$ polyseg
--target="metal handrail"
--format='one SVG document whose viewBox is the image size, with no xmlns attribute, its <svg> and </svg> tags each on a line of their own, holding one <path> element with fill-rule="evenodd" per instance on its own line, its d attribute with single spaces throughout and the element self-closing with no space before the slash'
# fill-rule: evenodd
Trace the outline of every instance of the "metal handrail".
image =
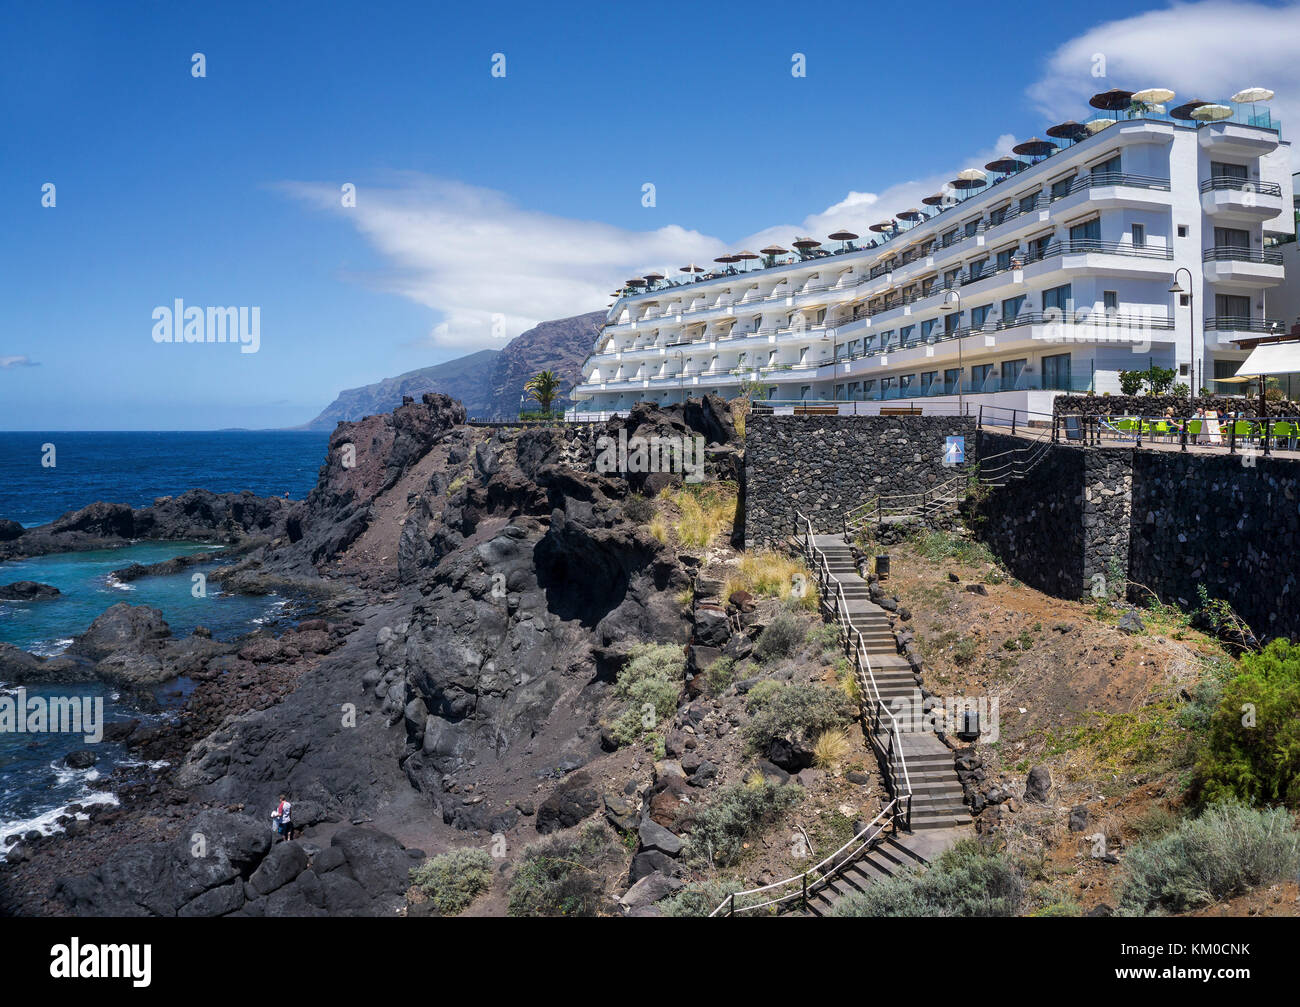
<svg viewBox="0 0 1300 1007">
<path fill-rule="evenodd" d="M 904 827 L 910 831 L 912 796 L 910 776 L 902 749 L 900 728 L 897 719 L 881 697 L 861 633 L 853 623 L 841 583 L 831 575 L 828 561 L 823 551 L 815 545 L 811 520 L 801 512 L 796 512 L 804 527 L 804 550 L 806 558 L 815 566 L 822 605 L 826 606 L 827 594 L 826 589 L 833 579 L 836 586 L 835 616 L 844 636 L 846 650 L 854 642 L 855 672 L 862 693 L 873 698 L 873 714 L 869 733 L 873 749 L 880 745 L 877 734 L 881 725 L 881 714 L 888 716 L 890 724 L 890 746 L 888 751 L 881 751 L 887 771 L 887 785 L 892 797 L 905 802 L 906 810 L 902 812 Z M 906 792 L 900 792 L 893 759 L 895 746 Z"/>
<path fill-rule="evenodd" d="M 842 846 L 817 864 L 800 874 L 756 888 L 732 893 L 709 914 L 710 918 L 722 915 L 730 916 L 783 903 L 797 896 L 806 901 L 807 897 L 816 890 L 816 886 L 829 882 L 830 878 L 843 867 L 855 861 L 860 853 L 875 842 L 886 825 L 881 820 L 891 813 L 898 801 L 894 798 L 883 808 L 874 819 Z M 801 883 L 801 891 L 737 909 L 735 905 L 736 898 L 755 894 L 787 886 L 793 883 Z M 809 876 L 823 869 L 859 840 L 863 840 L 856 849 L 814 880 L 812 889 L 808 885 Z"/>
</svg>

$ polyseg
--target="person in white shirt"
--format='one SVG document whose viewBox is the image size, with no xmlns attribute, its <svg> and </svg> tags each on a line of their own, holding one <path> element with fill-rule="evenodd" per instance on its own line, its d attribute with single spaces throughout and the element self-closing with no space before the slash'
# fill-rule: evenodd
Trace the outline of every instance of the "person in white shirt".
<svg viewBox="0 0 1300 1007">
<path fill-rule="evenodd" d="M 293 827 L 291 817 L 291 802 L 281 793 L 278 805 L 272 816 L 275 824 L 276 830 L 284 840 L 293 840 Z"/>
</svg>

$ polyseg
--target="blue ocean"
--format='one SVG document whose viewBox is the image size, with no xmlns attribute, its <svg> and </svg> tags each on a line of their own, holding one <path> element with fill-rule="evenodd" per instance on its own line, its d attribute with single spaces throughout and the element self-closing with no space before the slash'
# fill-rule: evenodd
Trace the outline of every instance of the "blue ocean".
<svg viewBox="0 0 1300 1007">
<path fill-rule="evenodd" d="M 144 506 L 160 497 L 199 487 L 217 492 L 243 491 L 301 499 L 315 485 L 318 469 L 325 459 L 328 435 L 321 432 L 104 432 L 0 433 L 0 517 L 35 526 L 98 500 Z M 184 554 L 218 551 L 206 543 L 140 542 L 119 549 L 59 554 L 0 563 L 0 584 L 29 579 L 59 587 L 59 598 L 33 602 L 0 602 L 0 641 L 42 655 L 58 654 L 104 610 L 120 601 L 160 608 L 176 636 L 188 634 L 196 625 L 206 626 L 217 639 L 229 639 L 256 628 L 296 617 L 293 599 L 226 595 L 210 582 L 206 598 L 193 598 L 191 575 L 203 565 L 179 574 L 119 582 L 111 573 L 134 562 L 147 564 Z M 125 751 L 106 742 L 93 746 L 100 759 L 96 766 L 81 771 L 63 766 L 64 755 L 87 746 L 81 735 L 0 733 L 0 837 L 33 829 L 50 833 L 66 805 L 113 799 L 87 785 L 129 760 Z M 27 697 L 65 695 L 104 699 L 105 721 L 131 719 L 140 713 L 120 706 L 113 690 L 89 683 L 59 688 L 27 688 Z M 0 681 L 0 696 L 14 689 Z"/>
</svg>

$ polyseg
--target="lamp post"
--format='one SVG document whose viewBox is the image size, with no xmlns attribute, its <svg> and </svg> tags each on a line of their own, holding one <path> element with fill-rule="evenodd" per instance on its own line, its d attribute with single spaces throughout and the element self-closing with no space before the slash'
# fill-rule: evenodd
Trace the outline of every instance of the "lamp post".
<svg viewBox="0 0 1300 1007">
<path fill-rule="evenodd" d="M 960 290 L 952 289 L 945 293 L 943 301 L 940 306 L 940 310 L 945 313 L 957 310 L 957 335 L 959 363 L 958 389 L 959 395 L 959 415 L 964 415 L 964 396 L 962 390 L 962 385 L 964 373 L 962 350 L 963 337 L 960 333 L 961 297 Z"/>
<path fill-rule="evenodd" d="M 683 395 L 683 405 L 686 399 L 684 361 L 684 351 L 676 350 L 675 353 L 679 361 L 679 372 L 680 384 Z"/>
<path fill-rule="evenodd" d="M 1172 284 L 1168 291 L 1172 294 L 1179 295 L 1186 293 L 1188 297 L 1189 311 L 1189 386 L 1193 385 L 1196 381 L 1195 342 L 1194 335 L 1194 292 L 1192 288 L 1194 283 L 1190 270 L 1186 267 L 1178 267 L 1175 272 Z M 1188 288 L 1185 292 L 1178 282 L 1179 274 L 1184 272 L 1188 275 Z M 1200 390 L 1189 387 L 1189 394 Z"/>
</svg>

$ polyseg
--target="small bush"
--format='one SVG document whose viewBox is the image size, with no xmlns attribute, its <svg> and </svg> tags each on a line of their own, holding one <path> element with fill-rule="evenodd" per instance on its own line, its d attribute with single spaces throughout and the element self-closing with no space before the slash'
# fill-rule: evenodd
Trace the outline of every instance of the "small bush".
<svg viewBox="0 0 1300 1007">
<path fill-rule="evenodd" d="M 1261 653 L 1244 655 L 1238 664 L 1239 674 L 1226 684 L 1204 735 L 1204 745 L 1197 762 L 1194 786 L 1198 797 L 1206 803 L 1235 799 L 1251 803 L 1284 802 L 1292 806 L 1300 805 L 1300 647 L 1282 638 L 1271 642 Z"/>
<path fill-rule="evenodd" d="M 631 649 L 628 662 L 619 673 L 614 691 L 616 696 L 630 704 L 612 725 L 611 734 L 620 745 L 629 744 L 641 738 L 642 734 L 674 712 L 681 692 L 685 671 L 685 659 L 679 647 L 671 644 L 641 644 Z"/>
<path fill-rule="evenodd" d="M 717 695 L 725 691 L 735 680 L 735 660 L 725 656 L 713 662 L 705 672 L 705 679 L 712 694 Z"/>
<path fill-rule="evenodd" d="M 928 531 L 916 535 L 912 540 L 912 545 L 922 557 L 935 561 L 941 561 L 951 559 L 965 565 L 974 566 L 996 564 L 996 559 L 986 545 L 980 542 L 966 539 L 951 532 L 941 531 Z"/>
<path fill-rule="evenodd" d="M 973 662 L 977 654 L 978 646 L 973 638 L 963 638 L 953 648 L 953 661 L 960 666 L 966 666 Z"/>
<path fill-rule="evenodd" d="M 668 524 L 662 516 L 656 514 L 649 522 L 648 527 L 648 531 L 655 539 L 661 543 L 667 543 L 669 536 L 669 531 Z"/>
<path fill-rule="evenodd" d="M 604 898 L 607 874 L 623 863 L 623 853 L 603 824 L 590 823 L 575 837 L 554 837 L 526 847 L 509 887 L 508 915 L 519 917 L 596 916 Z"/>
<path fill-rule="evenodd" d="M 779 612 L 760 635 L 754 646 L 753 653 L 755 659 L 764 663 L 771 660 L 792 656 L 804 642 L 806 635 L 806 626 L 798 617 L 788 612 Z"/>
<path fill-rule="evenodd" d="M 706 917 L 727 898 L 731 890 L 727 885 L 716 881 L 701 881 L 690 883 L 672 895 L 658 902 L 657 906 L 664 917 Z"/>
<path fill-rule="evenodd" d="M 639 524 L 644 524 L 650 522 L 657 512 L 654 503 L 640 494 L 631 494 L 624 503 L 623 508 L 624 514 L 629 520 Z"/>
<path fill-rule="evenodd" d="M 492 884 L 492 858 L 486 851 L 466 846 L 431 858 L 418 868 L 410 870 L 413 885 L 429 898 L 439 913 L 445 916 L 456 915 L 464 909 L 480 894 L 490 889 Z"/>
<path fill-rule="evenodd" d="M 764 679 L 752 685 L 747 694 L 747 709 L 752 713 L 767 703 L 774 696 L 785 687 L 781 682 L 774 679 Z"/>
<path fill-rule="evenodd" d="M 1121 889 L 1119 911 L 1123 915 L 1145 915 L 1153 911 L 1183 911 L 1248 891 L 1254 887 L 1293 877 L 1300 864 L 1300 834 L 1294 831 L 1290 814 L 1283 809 L 1253 810 L 1237 803 L 1211 806 L 1198 819 L 1186 820 L 1159 838 L 1137 843 L 1124 858 L 1126 877 Z"/>
<path fill-rule="evenodd" d="M 817 685 L 792 684 L 777 688 L 757 703 L 752 693 L 748 706 L 752 717 L 742 730 L 751 750 L 763 751 L 774 738 L 787 738 L 796 743 L 808 746 L 823 732 L 845 728 L 852 718 L 853 709 L 847 698 L 840 690 Z"/>
<path fill-rule="evenodd" d="M 730 786 L 720 791 L 710 805 L 698 813 L 690 834 L 688 859 L 698 865 L 732 866 L 741 858 L 746 840 L 752 839 L 760 829 L 772 823 L 803 796 L 802 788 L 795 785 L 780 785 L 763 780 L 756 785 L 743 784 Z"/>
<path fill-rule="evenodd" d="M 830 729 L 820 733 L 814 741 L 812 747 L 815 765 L 827 769 L 832 769 L 839 765 L 848 754 L 850 750 L 850 742 L 847 732 L 842 729 Z"/>
<path fill-rule="evenodd" d="M 837 902 L 831 915 L 842 917 L 1000 917 L 1017 915 L 1025 898 L 1026 884 L 1021 871 L 1004 854 L 983 852 L 974 841 L 964 840 L 947 850 L 924 872 L 906 872 L 874 883 L 861 892 Z"/>
</svg>

